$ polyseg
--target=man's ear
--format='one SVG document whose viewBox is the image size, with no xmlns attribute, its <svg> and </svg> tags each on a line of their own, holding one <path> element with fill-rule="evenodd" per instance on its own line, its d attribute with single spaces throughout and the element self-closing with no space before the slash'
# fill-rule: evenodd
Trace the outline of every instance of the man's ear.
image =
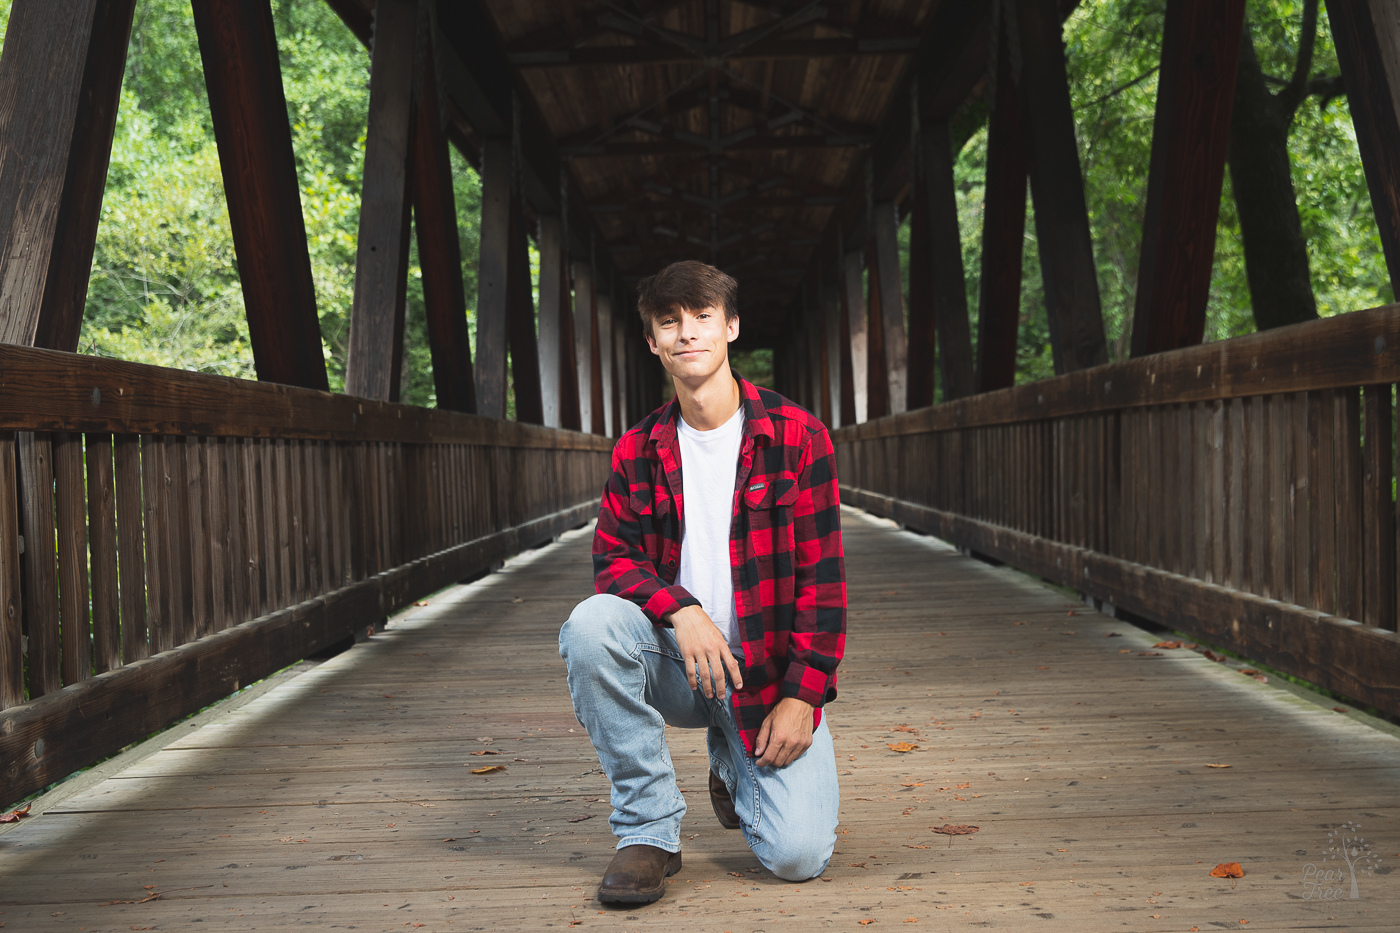
<svg viewBox="0 0 1400 933">
<path fill-rule="evenodd" d="M 738 314 L 727 321 L 727 342 L 731 343 L 739 336 L 740 327 Z"/>
<path fill-rule="evenodd" d="M 648 332 L 645 337 L 651 353 L 659 356 L 659 348 L 653 335 Z"/>
</svg>

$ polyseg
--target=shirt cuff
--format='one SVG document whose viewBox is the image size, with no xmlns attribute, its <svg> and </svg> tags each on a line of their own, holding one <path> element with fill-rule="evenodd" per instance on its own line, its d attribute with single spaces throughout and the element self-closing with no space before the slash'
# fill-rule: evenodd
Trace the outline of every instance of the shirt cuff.
<svg viewBox="0 0 1400 933">
<path fill-rule="evenodd" d="M 813 667 L 796 662 L 790 662 L 780 689 L 781 697 L 793 697 L 804 701 L 816 708 L 821 708 L 826 703 L 836 698 L 836 674 L 829 675 Z"/>
<path fill-rule="evenodd" d="M 643 609 L 654 624 L 666 627 L 671 627 L 662 618 L 686 606 L 701 606 L 700 601 L 689 593 L 684 587 L 674 585 L 659 589 L 647 602 Z"/>
</svg>

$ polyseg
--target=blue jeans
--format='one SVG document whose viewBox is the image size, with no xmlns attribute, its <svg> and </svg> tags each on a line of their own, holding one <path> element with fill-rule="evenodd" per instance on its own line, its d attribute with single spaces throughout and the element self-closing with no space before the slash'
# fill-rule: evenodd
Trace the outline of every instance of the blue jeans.
<svg viewBox="0 0 1400 933">
<path fill-rule="evenodd" d="M 833 745 L 825 713 L 808 751 L 785 767 L 758 767 L 742 744 L 728 699 L 710 699 L 690 688 L 672 631 L 653 625 L 634 603 L 600 593 L 578 604 L 560 632 L 560 653 L 568 666 L 568 682 L 576 715 L 586 729 L 612 786 L 612 829 L 621 847 L 643 844 L 680 852 L 680 826 L 687 806 L 678 788 L 663 727 L 706 728 L 710 767 L 729 787 L 747 844 L 765 867 L 784 880 L 802 881 L 823 873 L 834 850 L 839 795 Z"/>
</svg>

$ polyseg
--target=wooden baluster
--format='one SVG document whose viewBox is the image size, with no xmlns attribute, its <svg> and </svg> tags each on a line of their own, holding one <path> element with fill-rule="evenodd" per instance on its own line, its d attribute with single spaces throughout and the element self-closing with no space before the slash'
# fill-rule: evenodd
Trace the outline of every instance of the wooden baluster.
<svg viewBox="0 0 1400 933">
<path fill-rule="evenodd" d="M 1227 575 L 1227 585 L 1235 589 L 1244 589 L 1249 582 L 1247 533 L 1249 514 L 1246 487 L 1249 465 L 1246 443 L 1245 424 L 1245 399 L 1236 398 L 1229 401 L 1226 441 L 1228 445 L 1226 486 L 1229 506 L 1230 523 L 1228 540 L 1229 556 Z"/>
<path fill-rule="evenodd" d="M 205 502 L 210 493 L 203 456 L 204 439 L 187 435 L 183 440 L 184 483 L 181 487 L 185 494 L 185 536 L 188 542 L 186 553 L 189 567 L 189 593 L 187 599 L 190 612 L 187 622 L 187 641 L 203 637 L 213 631 L 213 597 L 210 585 L 211 537 L 212 529 L 207 522 Z"/>
<path fill-rule="evenodd" d="M 0 709 L 23 704 L 25 700 L 23 674 L 22 629 L 21 556 L 19 550 L 20 524 L 20 492 L 16 467 L 16 438 L 14 432 L 0 430 Z"/>
<path fill-rule="evenodd" d="M 176 646 L 197 639 L 193 606 L 192 566 L 193 562 L 189 509 L 189 494 L 185 462 L 184 437 L 166 436 L 165 441 L 166 492 L 169 504 L 167 531 L 172 573 L 169 578 L 171 593 L 172 629 Z"/>
<path fill-rule="evenodd" d="M 95 673 L 102 673 L 120 665 L 120 644 L 112 453 L 111 435 L 91 434 L 86 437 L 86 463 L 88 494 L 88 517 L 91 558 L 91 593 L 94 660 Z"/>
<path fill-rule="evenodd" d="M 1392 494 L 1395 461 L 1393 443 L 1391 385 L 1365 385 L 1362 391 L 1364 407 L 1363 489 L 1364 509 L 1364 584 L 1363 623 L 1393 630 L 1396 626 L 1395 603 L 1395 524 Z"/>
<path fill-rule="evenodd" d="M 150 654 L 157 654 L 173 646 L 170 630 L 169 590 L 166 579 L 170 572 L 168 555 L 165 542 L 168 532 L 166 516 L 164 446 L 161 437 L 147 435 L 141 439 L 141 469 L 143 514 L 145 533 L 145 561 Z"/>
<path fill-rule="evenodd" d="M 1270 396 L 1271 497 L 1273 515 L 1270 539 L 1270 561 L 1273 573 L 1275 598 L 1287 603 L 1295 602 L 1292 575 L 1292 559 L 1288 551 L 1293 543 L 1294 517 L 1292 505 L 1294 482 L 1290 430 L 1290 396 L 1282 394 Z"/>
<path fill-rule="evenodd" d="M 115 436 L 114 455 L 117 521 L 117 549 L 120 593 L 121 659 L 124 665 L 149 656 L 145 554 L 143 524 L 141 441 L 137 434 L 121 434 Z"/>
<path fill-rule="evenodd" d="M 203 440 L 198 450 L 203 464 L 205 494 L 203 498 L 204 524 L 208 550 L 209 631 L 221 631 L 230 625 L 230 568 L 234 565 L 230 555 L 230 540 L 227 510 L 224 452 L 225 444 L 221 438 L 211 437 Z"/>
<path fill-rule="evenodd" d="M 81 434 L 55 433 L 52 442 L 57 513 L 58 566 L 62 651 L 62 675 L 64 686 L 88 679 L 92 673 L 86 510 L 86 494 Z"/>
</svg>

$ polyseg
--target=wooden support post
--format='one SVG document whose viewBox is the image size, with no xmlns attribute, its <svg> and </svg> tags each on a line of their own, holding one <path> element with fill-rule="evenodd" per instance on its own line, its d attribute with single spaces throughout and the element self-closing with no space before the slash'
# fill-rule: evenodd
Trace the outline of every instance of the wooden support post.
<svg viewBox="0 0 1400 933">
<path fill-rule="evenodd" d="M 555 312 L 558 326 L 559 406 L 560 427 L 576 431 L 581 429 L 577 352 L 574 323 L 570 265 L 565 247 L 565 234 L 562 219 L 559 220 L 559 248 L 552 265 L 556 270 L 559 281 L 559 302 Z"/>
<path fill-rule="evenodd" d="M 509 139 L 488 139 L 483 142 L 481 179 L 482 197 L 478 283 L 476 356 L 475 369 L 478 413 L 497 418 L 505 418 L 505 401 L 509 280 L 511 201 L 512 147 Z"/>
<path fill-rule="evenodd" d="M 839 292 L 840 276 L 827 276 L 822 280 L 821 303 L 824 339 L 826 351 L 825 358 L 826 377 L 825 394 L 830 416 L 827 422 L 832 430 L 850 422 L 843 415 L 842 403 L 843 367 L 849 369 L 849 355 L 843 346 L 841 298 Z"/>
<path fill-rule="evenodd" d="M 883 323 L 884 304 L 881 295 L 881 282 L 876 243 L 872 240 L 867 247 L 866 279 L 867 297 L 867 411 L 869 420 L 875 420 L 891 413 L 889 397 L 889 371 L 885 349 L 886 329 Z"/>
<path fill-rule="evenodd" d="M 475 414 L 476 402 L 454 193 L 447 139 L 442 127 L 436 75 L 431 48 L 427 50 L 421 72 L 421 90 L 414 122 L 412 192 L 418 254 L 423 277 L 424 301 L 438 408 Z"/>
<path fill-rule="evenodd" d="M 909 251 L 910 257 L 909 279 L 908 342 L 909 379 L 907 404 L 910 410 L 933 405 L 935 396 L 935 386 L 937 339 L 937 305 L 934 295 L 934 275 L 927 258 L 930 253 L 930 221 L 924 171 L 916 174 L 910 219 Z M 911 155 L 918 159 L 917 151 Z"/>
<path fill-rule="evenodd" d="M 538 329 L 543 423 L 549 427 L 560 427 L 563 390 L 563 378 L 569 367 L 565 366 L 561 354 L 562 314 L 567 284 L 565 272 L 565 242 L 560 217 L 556 214 L 546 214 L 539 217 L 539 247 L 540 261 Z"/>
<path fill-rule="evenodd" d="M 868 421 L 869 374 L 868 320 L 865 289 L 863 285 L 862 254 L 857 251 L 846 252 L 841 259 L 842 290 L 847 327 L 846 352 L 850 359 L 852 424 Z"/>
<path fill-rule="evenodd" d="M 131 21 L 134 0 L 16 0 L 11 11 L 0 61 L 0 138 L 5 156 L 0 161 L 0 342 L 72 350 L 77 347 Z"/>
<path fill-rule="evenodd" d="M 1203 338 L 1219 208 L 1225 168 L 1245 0 L 1169 0 L 1167 5 L 1137 289 L 1132 336 L 1132 356 L 1137 357 L 1200 343 Z"/>
<path fill-rule="evenodd" d="M 400 381 L 407 261 L 409 204 L 406 169 L 409 148 L 415 49 L 418 18 L 418 0 L 381 0 L 375 10 L 375 33 L 371 63 L 370 100 L 345 392 L 359 397 L 397 401 Z M 486 253 L 487 235 L 483 228 L 482 245 Z"/>
<path fill-rule="evenodd" d="M 625 339 L 625 330 L 620 320 L 615 319 L 612 331 L 613 358 L 614 436 L 620 437 L 631 425 L 628 415 L 628 377 L 627 353 L 628 345 Z"/>
<path fill-rule="evenodd" d="M 18 434 L 18 455 L 20 479 L 19 497 L 22 504 L 21 532 L 26 546 L 21 559 L 23 574 L 23 616 L 28 636 L 28 699 L 32 700 L 61 688 L 59 634 L 59 608 L 56 566 L 55 511 L 51 440 L 49 434 L 22 432 Z"/>
<path fill-rule="evenodd" d="M 515 404 L 516 421 L 541 425 L 543 417 L 533 294 L 527 236 L 523 210 L 519 197 L 512 197 L 510 213 L 508 308 L 508 339 Z"/>
<path fill-rule="evenodd" d="M 606 436 L 615 436 L 615 427 L 617 422 L 615 416 L 615 371 L 612 304 L 611 291 L 607 288 L 600 288 L 597 298 L 598 358 L 600 367 L 603 416 L 603 426 L 602 433 Z"/>
<path fill-rule="evenodd" d="M 941 354 L 939 358 L 945 401 L 970 395 L 974 390 L 973 359 L 954 182 L 952 145 L 948 123 L 943 120 L 927 120 L 922 124 L 918 149 L 919 163 L 916 167 L 921 197 L 917 197 L 915 210 L 925 210 L 927 226 L 926 253 L 919 253 L 917 263 L 926 263 L 931 279 L 934 314 Z"/>
<path fill-rule="evenodd" d="M 1018 31 L 1021 66 L 1019 78 L 1040 258 L 1055 369 L 1058 375 L 1108 362 L 1094 259 L 1065 66 L 1059 0 L 1015 0 L 1015 24 Z"/>
<path fill-rule="evenodd" d="M 192 5 L 237 259 L 256 371 L 261 380 L 321 389 L 328 387 L 296 167 L 286 109 L 271 7 L 267 0 L 194 0 Z"/>
<path fill-rule="evenodd" d="M 841 426 L 856 425 L 854 362 L 851 336 L 852 326 L 849 306 L 851 301 L 845 267 L 846 256 L 839 255 L 835 275 L 834 299 L 837 303 L 837 315 L 836 320 L 837 334 L 834 344 L 837 348 L 839 369 L 835 377 L 839 379 L 838 398 Z"/>
<path fill-rule="evenodd" d="M 994 108 L 989 118 L 979 301 L 976 390 L 982 393 L 1014 385 L 1022 281 L 1027 175 L 1021 124 L 1021 104 L 1012 63 L 1010 42 L 1004 29 L 999 40 Z"/>
<path fill-rule="evenodd" d="M 596 264 L 594 264 L 588 311 L 588 327 L 585 333 L 589 342 L 590 410 L 592 414 L 591 433 L 607 435 L 606 401 L 603 389 L 605 374 L 603 370 L 600 325 L 600 294 L 602 290 Z"/>
<path fill-rule="evenodd" d="M 577 261 L 573 264 L 574 293 L 573 300 L 573 330 L 580 417 L 580 430 L 592 432 L 594 423 L 592 350 L 594 283 L 593 269 L 591 262 Z"/>
<path fill-rule="evenodd" d="M 874 203 L 872 220 L 875 246 L 876 264 L 872 269 L 872 280 L 878 272 L 884 358 L 888 396 L 888 413 L 895 414 L 904 412 L 907 407 L 907 344 L 904 315 L 903 288 L 898 249 L 898 211 L 894 201 Z"/>
<path fill-rule="evenodd" d="M 1400 284 L 1400 10 L 1388 0 L 1329 0 L 1326 8 L 1347 93 L 1348 102 L 1393 288 Z"/>
<path fill-rule="evenodd" d="M 22 650 L 23 613 L 21 577 L 21 556 L 19 550 L 21 497 L 16 469 L 17 457 L 15 432 L 0 430 L 0 710 L 25 703 L 24 679 L 24 654 Z"/>
</svg>

